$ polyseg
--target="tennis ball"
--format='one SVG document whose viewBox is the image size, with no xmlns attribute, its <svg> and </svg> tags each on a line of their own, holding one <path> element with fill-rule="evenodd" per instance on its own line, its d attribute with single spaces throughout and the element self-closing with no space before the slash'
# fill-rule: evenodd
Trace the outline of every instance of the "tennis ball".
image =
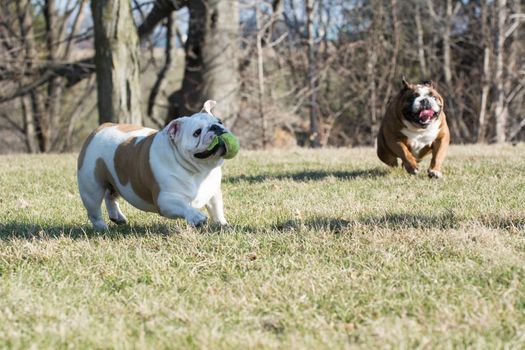
<svg viewBox="0 0 525 350">
<path fill-rule="evenodd" d="M 238 153 L 240 148 L 240 144 L 237 138 L 231 133 L 226 133 L 219 136 L 219 138 L 224 142 L 226 149 L 226 153 L 223 158 L 229 159 L 234 158 L 237 154 Z"/>
<path fill-rule="evenodd" d="M 207 148 L 208 150 L 212 150 L 220 141 L 224 144 L 226 151 L 223 157 L 226 159 L 230 159 L 236 156 L 240 148 L 240 145 L 238 140 L 233 134 L 229 133 L 224 133 L 224 134 L 216 136 L 214 138 Z"/>
<path fill-rule="evenodd" d="M 219 136 L 214 136 L 214 137 L 211 142 L 207 148 L 207 150 L 211 151 L 219 142 Z"/>
</svg>

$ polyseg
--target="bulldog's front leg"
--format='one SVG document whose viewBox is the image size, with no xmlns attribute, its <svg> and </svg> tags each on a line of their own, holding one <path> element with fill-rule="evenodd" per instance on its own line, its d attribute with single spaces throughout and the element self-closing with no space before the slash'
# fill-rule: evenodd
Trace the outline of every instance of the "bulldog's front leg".
<svg viewBox="0 0 525 350">
<path fill-rule="evenodd" d="M 449 144 L 449 139 L 445 138 L 436 139 L 432 146 L 432 157 L 431 161 L 430 166 L 427 173 L 428 173 L 429 178 L 442 178 L 441 167 L 447 152 Z"/>
<path fill-rule="evenodd" d="M 222 193 L 219 188 L 217 193 L 212 197 L 206 207 L 210 216 L 215 223 L 219 223 L 221 225 L 226 225 L 228 224 L 225 218 L 224 213 Z"/>
<path fill-rule="evenodd" d="M 417 174 L 419 170 L 418 168 L 418 164 L 415 158 L 407 146 L 403 141 L 399 141 L 391 146 L 392 151 L 401 159 L 404 167 L 407 172 L 413 175 Z"/>
<path fill-rule="evenodd" d="M 170 218 L 183 218 L 192 226 L 197 227 L 201 226 L 206 223 L 207 219 L 206 215 L 194 208 L 189 205 L 186 201 L 179 197 L 173 194 L 161 193 L 158 198 L 157 203 L 161 215 Z"/>
</svg>

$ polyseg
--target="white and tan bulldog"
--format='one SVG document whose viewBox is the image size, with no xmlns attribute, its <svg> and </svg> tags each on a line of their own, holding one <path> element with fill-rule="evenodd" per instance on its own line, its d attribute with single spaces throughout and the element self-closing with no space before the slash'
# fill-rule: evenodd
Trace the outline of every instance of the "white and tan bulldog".
<svg viewBox="0 0 525 350">
<path fill-rule="evenodd" d="M 219 144 L 211 150 L 206 149 L 215 136 L 228 132 L 219 119 L 210 113 L 216 101 L 207 101 L 202 111 L 191 116 L 175 119 L 160 131 L 135 125 L 106 123 L 97 128 L 86 140 L 79 155 L 77 178 L 81 198 L 95 230 L 104 230 L 108 228 L 102 216 L 101 204 L 104 199 L 110 220 L 118 224 L 126 223 L 127 219 L 120 209 L 117 199 L 120 195 L 133 206 L 144 211 L 155 212 L 169 218 L 184 218 L 191 226 L 200 226 L 207 221 L 206 215 L 197 209 L 206 207 L 213 221 L 222 225 L 228 224 L 224 216 L 221 183 L 224 146 Z"/>
</svg>

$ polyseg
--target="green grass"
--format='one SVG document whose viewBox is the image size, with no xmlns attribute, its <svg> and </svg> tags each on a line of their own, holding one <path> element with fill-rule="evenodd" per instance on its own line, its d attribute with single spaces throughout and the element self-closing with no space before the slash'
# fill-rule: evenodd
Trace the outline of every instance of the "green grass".
<svg viewBox="0 0 525 350">
<path fill-rule="evenodd" d="M 413 178 L 399 169 L 391 171 L 379 163 L 372 149 L 305 150 L 264 152 L 244 152 L 224 165 L 223 191 L 230 228 L 222 230 L 213 227 L 197 230 L 189 228 L 182 220 L 170 220 L 122 205 L 131 226 L 118 227 L 105 234 L 95 234 L 90 228 L 76 189 L 75 155 L 0 156 L 0 348 L 208 348 L 212 349 L 285 348 L 523 348 L 525 337 L 525 145 L 496 147 L 482 146 L 452 147 L 444 166 L 445 179 L 431 182 L 422 174 Z"/>
</svg>

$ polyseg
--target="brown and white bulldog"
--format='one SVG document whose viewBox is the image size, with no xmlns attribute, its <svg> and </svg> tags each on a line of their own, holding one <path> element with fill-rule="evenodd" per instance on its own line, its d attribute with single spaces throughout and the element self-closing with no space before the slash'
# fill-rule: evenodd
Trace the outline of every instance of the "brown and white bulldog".
<svg viewBox="0 0 525 350">
<path fill-rule="evenodd" d="M 191 226 L 199 226 L 206 222 L 207 216 L 197 209 L 206 206 L 212 220 L 222 225 L 228 224 L 224 216 L 221 189 L 221 166 L 223 162 L 224 145 L 220 144 L 210 150 L 206 150 L 214 137 L 227 131 L 219 119 L 211 115 L 211 108 L 215 105 L 215 101 L 206 101 L 203 112 L 173 120 L 163 129 L 159 131 L 134 125 L 106 123 L 97 128 L 86 140 L 78 158 L 77 180 L 81 198 L 95 230 L 104 230 L 108 228 L 101 214 L 101 204 L 104 199 L 110 220 L 118 224 L 126 223 L 127 219 L 120 209 L 117 199 L 121 196 L 136 208 L 146 211 L 155 212 L 169 218 L 184 218 Z"/>
<path fill-rule="evenodd" d="M 432 158 L 427 173 L 430 178 L 442 178 L 441 168 L 450 142 L 450 135 L 443 109 L 444 105 L 443 99 L 433 86 L 432 81 L 419 84 L 410 84 L 403 78 L 403 88 L 389 103 L 381 125 L 377 139 L 377 154 L 381 161 L 392 167 L 397 167 L 399 157 L 405 169 L 411 174 L 415 174 L 419 171 L 418 164 L 425 155 L 432 152 Z"/>
</svg>

